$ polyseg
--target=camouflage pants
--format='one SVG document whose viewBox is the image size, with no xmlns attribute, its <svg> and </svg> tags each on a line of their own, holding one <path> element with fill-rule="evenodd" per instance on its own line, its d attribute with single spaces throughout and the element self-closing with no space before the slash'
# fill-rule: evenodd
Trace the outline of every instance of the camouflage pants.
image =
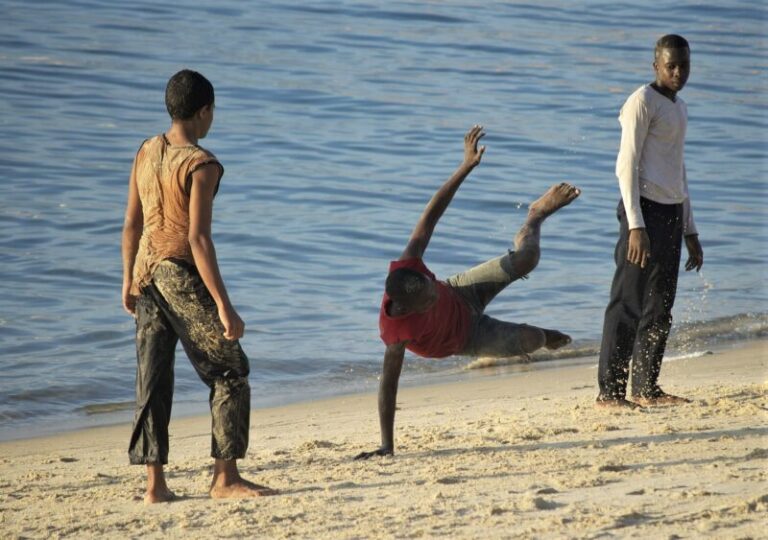
<svg viewBox="0 0 768 540">
<path fill-rule="evenodd" d="M 136 409 L 128 456 L 132 464 L 166 464 L 168 460 L 168 429 L 171 413 L 174 379 L 174 353 L 179 339 L 197 374 L 210 389 L 209 401 L 212 417 L 212 458 L 237 459 L 244 457 L 248 444 L 250 404 L 249 367 L 248 360 L 238 341 L 228 341 L 223 336 L 223 326 L 219 320 L 216 305 L 195 268 L 184 261 L 165 260 L 161 263 L 154 273 L 152 283 L 143 289 L 136 306 L 137 375 L 136 380 Z"/>
</svg>

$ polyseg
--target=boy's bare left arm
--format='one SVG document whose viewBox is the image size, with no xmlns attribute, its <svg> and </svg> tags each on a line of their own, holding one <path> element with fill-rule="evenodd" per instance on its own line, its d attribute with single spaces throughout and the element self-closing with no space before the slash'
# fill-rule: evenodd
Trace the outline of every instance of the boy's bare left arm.
<svg viewBox="0 0 768 540">
<path fill-rule="evenodd" d="M 478 142 L 485 134 L 481 125 L 474 125 L 466 134 L 464 138 L 464 159 L 461 165 L 433 196 L 426 207 L 412 232 L 406 247 L 400 256 L 400 260 L 412 258 L 422 258 L 425 252 L 437 223 L 447 208 L 461 184 L 470 173 L 480 162 L 485 149 L 484 145 L 478 148 Z"/>
<path fill-rule="evenodd" d="M 228 296 L 218 265 L 215 248 L 212 240 L 211 231 L 213 199 L 219 180 L 220 168 L 214 164 L 209 164 L 195 171 L 192 175 L 189 212 L 190 219 L 189 240 L 195 264 L 206 287 L 216 303 L 220 319 L 224 327 L 224 338 L 232 340 L 241 338 L 244 332 L 244 323 L 234 308 Z"/>
</svg>

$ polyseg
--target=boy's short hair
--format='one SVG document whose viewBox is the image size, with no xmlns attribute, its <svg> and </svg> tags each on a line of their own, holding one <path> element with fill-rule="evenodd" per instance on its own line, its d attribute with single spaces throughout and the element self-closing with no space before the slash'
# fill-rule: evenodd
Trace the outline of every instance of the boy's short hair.
<svg viewBox="0 0 768 540">
<path fill-rule="evenodd" d="M 385 288 L 386 294 L 393 300 L 408 307 L 412 301 L 425 289 L 427 277 L 422 273 L 409 268 L 398 268 L 388 274 L 386 281 Z"/>
<path fill-rule="evenodd" d="M 214 103 L 214 87 L 202 74 L 192 70 L 184 69 L 173 75 L 169 80 L 166 88 L 165 97 L 166 109 L 173 120 L 184 120 L 192 118 L 197 111 L 204 107 Z"/>
<path fill-rule="evenodd" d="M 674 34 L 667 34 L 658 39 L 655 46 L 654 57 L 658 59 L 661 49 L 678 49 L 685 48 L 690 49 L 688 41 L 680 35 Z"/>
</svg>

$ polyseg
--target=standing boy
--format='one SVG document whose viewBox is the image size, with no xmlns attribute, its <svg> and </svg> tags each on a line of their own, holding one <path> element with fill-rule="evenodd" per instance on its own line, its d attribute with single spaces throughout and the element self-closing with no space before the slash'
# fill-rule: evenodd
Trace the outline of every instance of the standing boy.
<svg viewBox="0 0 768 540">
<path fill-rule="evenodd" d="M 683 37 L 671 34 L 661 37 L 656 44 L 654 61 L 655 81 L 636 90 L 627 100 L 621 110 L 619 118 L 623 130 L 616 168 L 622 199 L 617 207 L 621 233 L 615 250 L 616 270 L 605 315 L 598 375 L 600 391 L 597 406 L 635 407 L 640 405 L 680 404 L 689 400 L 665 393 L 657 384 L 671 323 L 683 237 L 689 254 L 685 268 L 699 270 L 703 263 L 703 254 L 691 209 L 684 159 L 684 142 L 687 124 L 687 106 L 677 94 L 687 82 L 690 70 L 690 52 L 688 43 Z M 632 402 L 626 399 L 630 360 L 632 364 Z"/>
<path fill-rule="evenodd" d="M 171 411 L 174 376 L 174 352 L 179 339 L 197 373 L 210 389 L 210 405 L 212 416 L 212 456 L 215 460 L 210 495 L 215 498 L 246 497 L 275 494 L 273 490 L 244 480 L 239 474 L 235 460 L 244 457 L 248 443 L 250 396 L 248 360 L 237 341 L 244 333 L 244 324 L 229 299 L 219 269 L 211 234 L 212 206 L 224 169 L 214 155 L 196 144 L 209 131 L 214 115 L 214 89 L 210 82 L 198 72 L 184 70 L 175 74 L 167 84 L 165 100 L 172 123 L 168 131 L 143 142 L 133 163 L 122 239 L 123 275 L 123 307 L 136 318 L 137 372 L 136 387 L 137 405 L 129 451 L 130 463 L 147 465 L 148 480 L 145 503 L 167 502 L 176 498 L 166 484 L 163 467 L 168 461 L 168 427 Z"/>
<path fill-rule="evenodd" d="M 554 330 L 496 320 L 484 314 L 485 307 L 502 290 L 512 282 L 529 274 L 537 265 L 540 253 L 539 245 L 541 224 L 548 216 L 574 200 L 581 193 L 577 188 L 565 183 L 554 186 L 530 206 L 526 222 L 515 237 L 515 250 L 450 278 L 446 282 L 438 281 L 424 264 L 422 258 L 437 223 L 465 178 L 479 163 L 486 147 L 478 147 L 478 140 L 484 136 L 481 126 L 474 126 L 464 137 L 464 162 L 435 194 L 427 205 L 399 259 L 390 263 L 379 319 L 381 337 L 386 346 L 378 402 L 382 445 L 376 451 L 360 453 L 355 459 L 367 459 L 375 455 L 390 455 L 394 453 L 394 424 L 397 388 L 406 348 L 422 357 L 441 358 L 456 354 L 503 357 L 528 354 L 542 347 L 556 349 L 570 342 L 569 336 Z"/>
</svg>

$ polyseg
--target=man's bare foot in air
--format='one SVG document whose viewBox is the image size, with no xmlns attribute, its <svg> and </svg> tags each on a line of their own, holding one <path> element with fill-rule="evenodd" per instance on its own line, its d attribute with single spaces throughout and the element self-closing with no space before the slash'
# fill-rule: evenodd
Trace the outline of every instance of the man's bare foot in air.
<svg viewBox="0 0 768 540">
<path fill-rule="evenodd" d="M 595 407 L 609 409 L 629 409 L 627 410 L 642 409 L 641 405 L 627 400 L 623 398 L 607 398 L 599 396 L 596 400 Z"/>
<path fill-rule="evenodd" d="M 545 335 L 545 346 L 547 349 L 554 350 L 564 346 L 572 342 L 570 336 L 555 330 L 542 329 Z"/>
<path fill-rule="evenodd" d="M 167 502 L 171 502 L 178 499 L 176 495 L 166 487 L 165 489 L 148 490 L 144 497 L 144 503 L 148 505 L 153 504 Z"/>
<path fill-rule="evenodd" d="M 682 405 L 693 402 L 690 399 L 661 392 L 661 393 L 652 397 L 638 397 L 634 398 L 638 403 L 644 406 Z"/>
<path fill-rule="evenodd" d="M 575 200 L 581 193 L 580 189 L 567 183 L 562 183 L 553 186 L 538 199 L 531 204 L 529 208 L 529 216 L 543 219 Z"/>
<path fill-rule="evenodd" d="M 277 491 L 265 486 L 256 484 L 241 478 L 237 482 L 227 485 L 213 485 L 210 490 L 210 496 L 215 499 L 224 498 L 252 498 L 257 497 L 278 495 Z"/>
</svg>

